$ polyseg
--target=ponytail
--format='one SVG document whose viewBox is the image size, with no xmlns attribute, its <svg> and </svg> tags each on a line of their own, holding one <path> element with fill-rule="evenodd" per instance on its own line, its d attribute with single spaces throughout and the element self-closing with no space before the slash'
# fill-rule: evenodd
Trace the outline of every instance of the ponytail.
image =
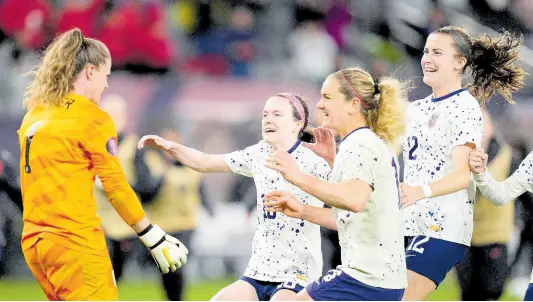
<svg viewBox="0 0 533 302">
<path fill-rule="evenodd" d="M 496 91 L 512 104 L 516 103 L 512 100 L 512 93 L 519 91 L 524 85 L 524 78 L 526 74 L 523 68 L 515 63 L 519 58 L 518 48 L 522 42 L 522 37 L 515 36 L 508 32 L 504 32 L 501 36 L 494 40 L 486 34 L 472 40 L 470 66 L 472 71 L 473 83 L 466 86 L 482 105 L 491 98 Z"/>
<path fill-rule="evenodd" d="M 109 52 L 102 42 L 89 38 L 85 38 L 79 29 L 75 28 L 58 36 L 47 48 L 41 60 L 40 64 L 33 69 L 30 73 L 34 77 L 26 89 L 25 94 L 24 107 L 30 108 L 40 104 L 48 106 L 53 105 L 57 106 L 61 105 L 66 94 L 73 88 L 72 84 L 75 78 L 87 64 L 92 64 L 98 67 L 105 63 L 105 59 L 110 58 Z"/>
<path fill-rule="evenodd" d="M 398 80 L 391 78 L 383 78 L 376 86 L 376 96 L 378 105 L 375 109 L 367 110 L 367 121 L 372 131 L 390 145 L 394 145 L 396 141 L 405 131 L 405 112 L 407 101 L 406 90 L 406 84 L 402 84 Z"/>
</svg>

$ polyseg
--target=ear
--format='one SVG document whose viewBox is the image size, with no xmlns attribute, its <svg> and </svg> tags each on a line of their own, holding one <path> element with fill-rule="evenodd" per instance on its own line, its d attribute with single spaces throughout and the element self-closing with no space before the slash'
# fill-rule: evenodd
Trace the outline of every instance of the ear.
<svg viewBox="0 0 533 302">
<path fill-rule="evenodd" d="M 454 69 L 457 70 L 463 70 L 465 68 L 467 61 L 465 57 L 461 56 L 461 57 L 455 60 L 455 64 Z"/>
<path fill-rule="evenodd" d="M 354 98 L 349 105 L 348 112 L 350 115 L 355 114 L 355 113 L 360 111 L 360 101 L 358 99 Z"/>
<path fill-rule="evenodd" d="M 294 133 L 298 133 L 301 129 L 302 131 L 303 123 L 304 125 L 303 121 L 297 121 L 296 123 L 297 127 L 293 130 Z"/>
<path fill-rule="evenodd" d="M 85 68 L 85 75 L 87 80 L 91 81 L 94 73 L 95 72 L 95 68 L 94 65 L 90 64 Z"/>
</svg>

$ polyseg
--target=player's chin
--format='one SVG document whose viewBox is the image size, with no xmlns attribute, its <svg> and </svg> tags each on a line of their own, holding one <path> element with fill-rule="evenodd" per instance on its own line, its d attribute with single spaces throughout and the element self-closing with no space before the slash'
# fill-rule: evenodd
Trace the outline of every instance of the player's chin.
<svg viewBox="0 0 533 302">
<path fill-rule="evenodd" d="M 280 140 L 278 139 L 276 133 L 269 133 L 263 132 L 262 135 L 263 140 L 268 143 L 271 144 L 273 144 Z"/>
<path fill-rule="evenodd" d="M 424 74 L 423 78 L 423 82 L 427 85 L 431 87 L 435 84 L 436 84 L 436 74 Z"/>
<path fill-rule="evenodd" d="M 332 125 L 330 116 L 324 116 L 322 120 L 321 127 L 324 128 L 331 129 Z"/>
</svg>

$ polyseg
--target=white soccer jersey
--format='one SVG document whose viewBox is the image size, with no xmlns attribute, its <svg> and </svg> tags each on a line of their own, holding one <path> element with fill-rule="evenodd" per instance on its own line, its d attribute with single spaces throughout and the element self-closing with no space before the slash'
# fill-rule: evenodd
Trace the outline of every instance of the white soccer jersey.
<svg viewBox="0 0 533 302">
<path fill-rule="evenodd" d="M 404 175 L 404 182 L 410 185 L 421 186 L 438 180 L 449 174 L 453 170 L 452 151 L 454 147 L 471 143 L 479 147 L 483 137 L 483 126 L 481 109 L 476 99 L 464 88 L 439 98 L 434 99 L 430 96 L 412 103 L 409 107 L 407 117 L 407 130 L 403 145 Z M 475 198 L 475 184 L 468 188 L 451 194 L 420 200 L 403 210 L 405 223 L 405 236 L 423 235 L 469 246 L 471 241 L 473 226 L 473 210 Z"/>
<path fill-rule="evenodd" d="M 281 213 L 264 211 L 263 196 L 267 193 L 276 190 L 291 192 L 299 200 L 308 205 L 322 207 L 324 203 L 287 182 L 279 172 L 265 167 L 265 158 L 273 152 L 272 146 L 264 141 L 258 143 L 243 150 L 230 153 L 225 156 L 226 162 L 233 172 L 249 177 L 253 177 L 257 191 L 257 229 L 254 236 L 252 248 L 252 255 L 244 275 L 257 280 L 276 282 L 292 281 L 304 286 L 309 282 L 319 278 L 322 272 L 322 260 L 320 232 L 319 226 L 303 220 L 291 218 Z M 288 151 L 297 161 L 300 169 L 305 173 L 327 180 L 330 174 L 330 168 L 326 161 L 298 142 Z"/>
<path fill-rule="evenodd" d="M 373 191 L 364 211 L 356 213 L 350 211 L 333 208 L 333 212 L 336 218 L 341 250 L 342 264 L 340 269 L 357 280 L 371 286 L 392 289 L 401 289 L 407 287 L 407 278 L 403 234 L 403 221 L 400 207 L 399 174 L 397 160 L 395 152 L 367 127 L 356 129 L 341 142 L 335 161 L 331 179 L 332 183 L 339 183 L 352 179 L 357 179 L 365 182 L 373 187 Z"/>
<path fill-rule="evenodd" d="M 522 162 L 516 171 L 509 177 L 505 181 L 499 182 L 494 179 L 487 169 L 483 174 L 474 174 L 474 179 L 481 193 L 491 202 L 496 205 L 503 205 L 518 197 L 527 191 L 533 193 L 533 152 L 531 152 Z"/>
</svg>

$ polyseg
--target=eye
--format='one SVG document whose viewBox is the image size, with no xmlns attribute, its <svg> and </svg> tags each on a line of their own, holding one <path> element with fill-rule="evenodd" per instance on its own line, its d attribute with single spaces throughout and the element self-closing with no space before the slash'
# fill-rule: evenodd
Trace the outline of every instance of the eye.
<svg viewBox="0 0 533 302">
<path fill-rule="evenodd" d="M 276 113 L 273 115 L 277 116 L 281 116 L 281 114 L 280 113 Z"/>
</svg>

